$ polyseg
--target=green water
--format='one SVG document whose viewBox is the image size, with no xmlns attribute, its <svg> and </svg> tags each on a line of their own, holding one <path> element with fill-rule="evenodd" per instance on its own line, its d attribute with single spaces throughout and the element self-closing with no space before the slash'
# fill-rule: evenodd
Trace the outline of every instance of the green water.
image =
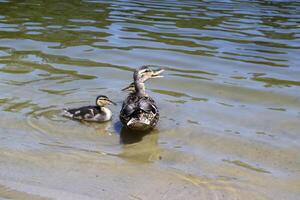
<svg viewBox="0 0 300 200">
<path fill-rule="evenodd" d="M 0 199 L 185 199 L 225 199 L 232 200 L 279 199 L 300 199 L 300 53 L 300 2 L 272 0 L 268 1 L 251 0 L 179 1 L 41 1 L 37 0 L 19 1 L 0 0 Z M 157 128 L 149 135 L 135 135 L 122 131 L 118 116 L 122 101 L 127 94 L 119 91 L 132 81 L 132 71 L 145 63 L 165 67 L 164 78 L 147 82 L 147 91 L 157 102 L 161 115 Z M 100 124 L 91 124 L 68 120 L 59 115 L 63 107 L 74 107 L 93 104 L 98 94 L 107 95 L 119 105 L 111 108 L 114 114 L 112 122 Z"/>
</svg>

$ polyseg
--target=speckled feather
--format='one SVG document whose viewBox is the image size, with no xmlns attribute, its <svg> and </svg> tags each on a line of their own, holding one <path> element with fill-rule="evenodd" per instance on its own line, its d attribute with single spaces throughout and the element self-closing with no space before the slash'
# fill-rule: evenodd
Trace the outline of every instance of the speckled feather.
<svg viewBox="0 0 300 200">
<path fill-rule="evenodd" d="M 138 125 L 138 121 L 139 122 L 143 124 L 142 127 L 134 127 L 134 123 L 128 128 L 135 129 L 139 129 L 146 130 L 155 127 L 159 119 L 159 112 L 158 110 L 155 102 L 151 97 L 147 96 L 137 96 L 134 94 L 130 94 L 127 98 L 123 103 L 122 108 L 120 114 L 120 119 L 123 124 L 127 124 L 130 120 L 134 119 Z M 149 120 L 149 124 L 142 123 Z"/>
</svg>

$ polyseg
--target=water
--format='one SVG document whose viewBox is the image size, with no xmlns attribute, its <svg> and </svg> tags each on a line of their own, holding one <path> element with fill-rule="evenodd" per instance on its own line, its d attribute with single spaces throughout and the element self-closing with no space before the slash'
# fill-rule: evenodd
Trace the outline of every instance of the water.
<svg viewBox="0 0 300 200">
<path fill-rule="evenodd" d="M 0 128 L 0 198 L 5 199 L 227 199 L 299 199 L 300 193 L 300 91 L 300 3 L 296 1 L 248 1 L 242 0 L 188 1 L 47 1 L 29 0 L 24 2 L 16 1 L 0 1 Z M 132 71 L 145 63 L 165 67 L 164 78 L 147 82 L 147 90 L 159 105 L 161 116 L 158 128 L 148 135 L 132 135 L 122 131 L 118 116 L 122 100 L 127 96 L 119 90 L 132 81 Z M 87 124 L 62 118 L 60 112 L 62 108 L 93 104 L 98 94 L 105 94 L 118 103 L 116 107 L 111 106 L 114 116 L 112 122 Z"/>
</svg>

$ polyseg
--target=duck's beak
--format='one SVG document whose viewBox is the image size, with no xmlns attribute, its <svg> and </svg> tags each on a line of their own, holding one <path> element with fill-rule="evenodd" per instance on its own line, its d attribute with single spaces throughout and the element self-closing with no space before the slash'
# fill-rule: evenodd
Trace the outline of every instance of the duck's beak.
<svg viewBox="0 0 300 200">
<path fill-rule="evenodd" d="M 152 78 L 160 78 L 164 76 L 160 75 L 160 74 L 166 70 L 162 69 L 156 69 L 158 70 L 153 70 L 151 77 Z"/>
</svg>

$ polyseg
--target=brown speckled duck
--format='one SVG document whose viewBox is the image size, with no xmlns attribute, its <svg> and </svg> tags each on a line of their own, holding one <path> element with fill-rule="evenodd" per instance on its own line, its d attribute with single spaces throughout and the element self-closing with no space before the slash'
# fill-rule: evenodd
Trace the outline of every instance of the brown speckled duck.
<svg viewBox="0 0 300 200">
<path fill-rule="evenodd" d="M 129 129 L 137 131 L 145 131 L 153 129 L 156 125 L 159 119 L 159 112 L 155 102 L 145 91 L 145 81 L 149 79 L 154 78 L 163 77 L 159 75 L 165 70 L 161 69 L 154 70 L 147 66 L 143 66 L 137 69 L 136 69 L 133 75 L 134 82 L 127 87 L 122 90 L 128 90 L 131 92 L 128 96 L 124 101 L 120 113 L 120 119 L 123 125 Z"/>
</svg>

